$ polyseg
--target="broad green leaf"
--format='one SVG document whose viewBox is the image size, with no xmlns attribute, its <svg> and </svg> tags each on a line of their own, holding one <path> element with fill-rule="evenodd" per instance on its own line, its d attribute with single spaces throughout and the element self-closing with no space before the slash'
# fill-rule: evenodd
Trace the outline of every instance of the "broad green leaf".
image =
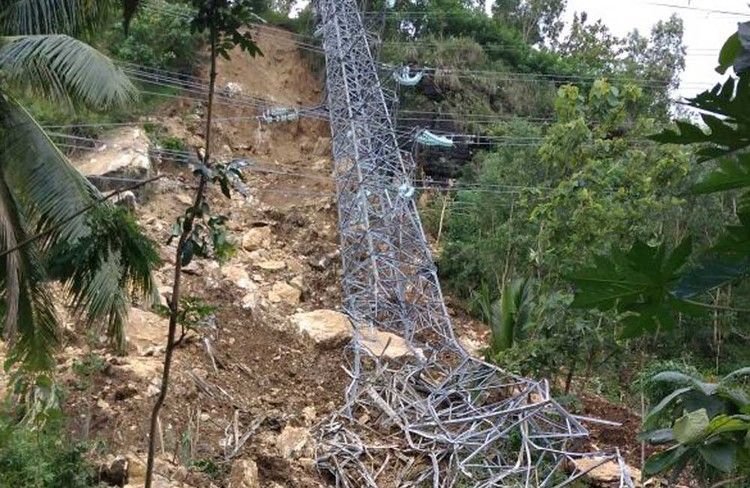
<svg viewBox="0 0 750 488">
<path fill-rule="evenodd" d="M 735 379 L 746 376 L 750 376 L 750 367 L 746 367 L 734 371 L 728 374 L 722 378 L 721 383 L 737 380 Z"/>
<path fill-rule="evenodd" d="M 644 421 L 644 425 L 649 425 L 660 417 L 665 409 L 670 406 L 680 397 L 691 390 L 690 386 L 675 390 L 661 400 L 655 407 L 650 410 Z"/>
<path fill-rule="evenodd" d="M 713 89 L 706 91 L 687 101 L 685 104 L 700 111 L 704 122 L 711 129 L 707 131 L 691 122 L 676 121 L 676 129 L 666 129 L 662 133 L 649 137 L 656 142 L 687 145 L 692 144 L 706 144 L 695 152 L 701 161 L 706 161 L 720 158 L 737 152 L 750 146 L 750 111 L 746 110 L 750 103 L 750 73 L 746 72 L 735 78 L 731 77 L 723 84 L 717 84 Z"/>
<path fill-rule="evenodd" d="M 732 157 L 725 158 L 720 161 L 718 167 L 707 175 L 691 189 L 697 194 L 707 194 L 750 187 L 750 154 L 744 154 L 736 158 Z"/>
<path fill-rule="evenodd" d="M 663 452 L 653 455 L 647 459 L 643 469 L 643 475 L 650 477 L 668 470 L 676 466 L 680 459 L 690 451 L 690 449 L 684 446 L 678 445 Z"/>
<path fill-rule="evenodd" d="M 718 415 L 710 420 L 707 431 L 708 435 L 717 435 L 730 432 L 747 431 L 750 427 L 750 423 L 747 418 L 747 416 L 738 416 Z"/>
<path fill-rule="evenodd" d="M 703 459 L 709 464 L 719 470 L 726 473 L 732 472 L 736 466 L 736 462 L 738 446 L 729 442 L 717 442 L 698 448 Z"/>
<path fill-rule="evenodd" d="M 721 49 L 719 57 L 719 65 L 716 69 L 717 72 L 724 75 L 728 69 L 733 66 L 736 59 L 742 51 L 742 45 L 740 41 L 739 33 L 735 33 L 731 36 L 730 36 Z"/>
<path fill-rule="evenodd" d="M 672 293 L 679 299 L 688 299 L 702 294 L 727 284 L 735 282 L 750 275 L 750 257 L 733 252 L 736 249 L 740 249 L 746 245 L 750 247 L 750 234 L 746 244 L 743 244 L 745 229 L 738 226 L 737 232 L 731 233 L 723 238 L 716 250 L 721 251 L 732 249 L 732 253 L 724 252 L 716 252 L 703 256 L 696 265 L 688 269 L 680 276 L 679 281 L 673 286 Z"/>
<path fill-rule="evenodd" d="M 664 429 L 660 429 L 644 432 L 638 435 L 638 440 L 650 443 L 650 444 L 655 445 L 663 444 L 671 442 L 675 440 L 673 432 L 671 428 L 666 428 Z"/>
<path fill-rule="evenodd" d="M 680 444 L 689 444 L 695 442 L 704 437 L 710 422 L 708 415 L 705 409 L 701 409 L 696 411 L 690 412 L 684 415 L 675 421 L 673 428 L 674 437 Z"/>
<path fill-rule="evenodd" d="M 622 320 L 622 338 L 636 337 L 646 332 L 656 332 L 660 330 L 670 330 L 676 325 L 672 305 L 679 298 L 674 296 L 671 291 L 679 277 L 678 273 L 685 265 L 692 249 L 691 239 L 686 239 L 670 252 L 665 245 L 651 247 L 638 240 L 626 254 L 614 249 L 609 256 L 599 256 L 595 258 L 595 266 L 568 278 L 577 288 L 572 307 L 590 309 L 594 308 L 604 311 L 614 309 L 621 313 L 627 314 Z"/>
<path fill-rule="evenodd" d="M 703 394 L 707 396 L 713 395 L 718 389 L 718 385 L 716 384 L 704 382 L 692 376 L 676 371 L 667 371 L 656 374 L 650 380 L 654 382 L 675 384 L 676 385 L 687 384 L 691 385 Z"/>
</svg>

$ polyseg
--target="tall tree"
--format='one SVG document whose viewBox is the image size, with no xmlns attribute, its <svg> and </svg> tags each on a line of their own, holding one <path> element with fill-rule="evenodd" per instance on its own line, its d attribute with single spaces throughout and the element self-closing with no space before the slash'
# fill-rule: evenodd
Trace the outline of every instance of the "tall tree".
<svg viewBox="0 0 750 488">
<path fill-rule="evenodd" d="M 254 56 L 261 53 L 245 28 L 253 19 L 257 5 L 256 0 L 191 0 L 195 11 L 190 27 L 195 31 L 208 33 L 210 56 L 209 90 L 205 128 L 205 148 L 201 167 L 195 172 L 199 177 L 198 187 L 192 204 L 176 224 L 177 230 L 173 236 L 178 238 L 169 315 L 169 326 L 161 385 L 151 416 L 145 488 L 152 486 L 157 429 L 159 414 L 168 392 L 172 359 L 177 344 L 176 333 L 180 312 L 181 285 L 182 267 L 190 262 L 195 254 L 203 254 L 203 243 L 206 239 L 196 224 L 199 219 L 208 219 L 207 227 L 211 227 L 213 237 L 220 235 L 215 232 L 225 218 L 221 216 L 215 217 L 208 216 L 210 209 L 205 197 L 210 182 L 219 182 L 225 196 L 229 196 L 228 177 L 223 167 L 213 167 L 211 157 L 213 103 L 216 84 L 218 55 L 228 59 L 231 51 L 236 46 Z"/>
<path fill-rule="evenodd" d="M 555 44 L 563 30 L 564 24 L 562 16 L 567 6 L 567 0 L 510 0 L 497 2 L 492 8 L 493 17 L 509 24 L 516 28 L 520 32 L 525 43 L 530 44 L 546 43 Z"/>
</svg>

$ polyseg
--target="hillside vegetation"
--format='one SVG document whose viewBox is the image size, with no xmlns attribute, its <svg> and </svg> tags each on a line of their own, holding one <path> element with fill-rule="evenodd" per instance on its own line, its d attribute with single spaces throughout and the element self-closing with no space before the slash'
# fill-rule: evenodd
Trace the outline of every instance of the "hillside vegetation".
<svg viewBox="0 0 750 488">
<path fill-rule="evenodd" d="M 302 108 L 318 115 L 324 102 L 324 64 L 312 7 L 290 18 L 293 2 L 264 0 L 222 1 L 220 10 L 196 0 L 153 0 L 134 2 L 122 2 L 0 2 L 0 258 L 5 371 L 0 382 L 5 401 L 0 418 L 0 486 L 61 487 L 126 486 L 118 469 L 127 458 L 131 484 L 146 482 L 145 465 L 155 465 L 154 486 L 329 487 L 330 481 L 315 469 L 313 427 L 341 406 L 347 377 L 344 342 L 313 343 L 293 326 L 299 314 L 337 309 L 341 300 L 330 133 L 325 120 L 304 117 L 274 127 L 257 119 L 270 106 Z M 686 486 L 743 488 L 750 482 L 750 339 L 748 168 L 750 161 L 750 27 L 710 35 L 731 36 L 718 58 L 723 84 L 680 105 L 673 101 L 687 55 L 680 16 L 654 20 L 652 32 L 616 37 L 604 23 L 578 11 L 565 26 L 566 0 L 512 0 L 491 7 L 471 0 L 362 1 L 401 147 L 417 162 L 416 197 L 459 337 L 484 359 L 514 374 L 548 379 L 558 401 L 574 413 L 617 421 L 621 427 L 594 424 L 587 449 L 620 448 L 627 462 L 644 473 Z M 124 126 L 142 131 L 149 171 L 136 174 L 80 175 L 74 168 L 107 150 Z M 113 188 L 138 200 L 134 208 L 111 204 Z M 161 376 L 165 355 L 173 376 Z"/>
</svg>

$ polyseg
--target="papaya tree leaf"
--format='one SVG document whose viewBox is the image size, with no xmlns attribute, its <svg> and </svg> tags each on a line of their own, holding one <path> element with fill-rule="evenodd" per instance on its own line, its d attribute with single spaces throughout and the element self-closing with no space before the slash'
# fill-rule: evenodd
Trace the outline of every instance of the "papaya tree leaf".
<svg viewBox="0 0 750 488">
<path fill-rule="evenodd" d="M 627 338 L 636 337 L 646 332 L 656 332 L 660 330 L 671 330 L 675 324 L 672 303 L 681 301 L 671 293 L 674 286 L 679 278 L 679 272 L 685 265 L 691 253 L 692 241 L 688 238 L 670 252 L 664 244 L 654 248 L 638 240 L 625 254 L 615 249 L 607 256 L 599 256 L 595 258 L 595 265 L 568 278 L 576 287 L 575 297 L 571 306 L 575 308 L 596 309 L 603 311 L 614 310 L 627 315 L 622 319 L 622 337 Z"/>
<path fill-rule="evenodd" d="M 725 158 L 720 161 L 717 168 L 711 172 L 699 182 L 693 186 L 692 191 L 696 194 L 707 194 L 737 189 L 741 189 L 750 187 L 750 154 L 744 154 L 736 158 Z"/>
</svg>

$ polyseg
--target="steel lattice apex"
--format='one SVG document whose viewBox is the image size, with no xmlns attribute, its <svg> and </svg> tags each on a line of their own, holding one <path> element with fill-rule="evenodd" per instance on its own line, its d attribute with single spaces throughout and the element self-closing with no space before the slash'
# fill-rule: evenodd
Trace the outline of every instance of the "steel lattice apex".
<svg viewBox="0 0 750 488">
<path fill-rule="evenodd" d="M 414 198 L 414 164 L 409 155 L 400 151 L 365 28 L 355 0 L 317 0 L 314 4 L 319 20 L 326 60 L 327 87 L 337 191 L 343 276 L 344 308 L 356 327 L 374 327 L 403 337 L 414 353 L 411 359 L 395 363 L 374 356 L 361 346 L 357 331 L 351 345 L 353 361 L 345 408 L 329 417 L 319 428 L 318 468 L 333 475 L 339 487 L 460 486 L 565 486 L 586 473 L 574 469 L 572 461 L 586 456 L 598 460 L 591 467 L 613 461 L 620 465 L 620 486 L 634 486 L 618 453 L 587 453 L 574 450 L 588 434 L 583 425 L 550 397 L 548 383 L 517 377 L 469 355 L 455 338 Z"/>
</svg>

